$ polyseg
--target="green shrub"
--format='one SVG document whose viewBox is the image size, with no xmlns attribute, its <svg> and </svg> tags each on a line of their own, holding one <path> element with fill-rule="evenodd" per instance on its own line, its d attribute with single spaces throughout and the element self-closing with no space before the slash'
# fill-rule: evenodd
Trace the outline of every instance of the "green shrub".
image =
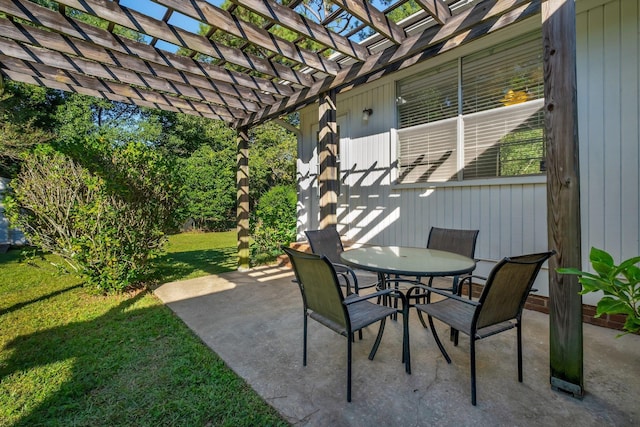
<svg viewBox="0 0 640 427">
<path fill-rule="evenodd" d="M 259 200 L 252 219 L 252 234 L 253 238 L 252 253 L 254 260 L 263 261 L 274 259 L 281 251 L 280 246 L 289 244 L 295 240 L 296 234 L 296 214 L 297 196 L 295 188 L 288 186 L 275 186 L 262 196 Z"/>
<path fill-rule="evenodd" d="M 177 191 L 178 185 L 171 182 L 173 166 L 156 152 L 140 143 L 131 143 L 120 146 L 110 146 L 99 140 L 89 140 L 87 144 L 86 167 L 78 161 L 49 147 L 42 147 L 26 157 L 21 173 L 11 182 L 15 194 L 8 199 L 7 208 L 11 222 L 23 231 L 31 243 L 63 257 L 74 270 L 81 274 L 90 287 L 100 292 L 121 291 L 144 280 L 149 272 L 149 259 L 162 250 L 166 232 L 176 227 L 177 218 L 173 215 L 178 198 Z"/>
<path fill-rule="evenodd" d="M 623 261 L 620 265 L 616 265 L 612 256 L 604 250 L 592 247 L 590 251 L 590 262 L 595 274 L 574 268 L 557 268 L 558 273 L 576 275 L 582 287 L 581 294 L 601 291 L 604 295 L 597 304 L 595 317 L 599 317 L 604 314 L 621 314 L 627 316 L 623 329 L 628 332 L 635 333 L 640 332 L 640 268 L 636 265 L 640 264 L 640 255 Z"/>
</svg>

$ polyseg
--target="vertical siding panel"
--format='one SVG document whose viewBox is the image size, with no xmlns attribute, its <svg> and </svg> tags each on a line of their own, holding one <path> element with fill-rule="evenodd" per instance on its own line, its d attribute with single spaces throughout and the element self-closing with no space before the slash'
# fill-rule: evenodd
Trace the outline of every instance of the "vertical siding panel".
<svg viewBox="0 0 640 427">
<path fill-rule="evenodd" d="M 469 221 L 469 229 L 475 229 L 479 230 L 478 240 L 480 238 L 481 234 L 489 232 L 482 229 L 481 216 L 482 216 L 481 207 L 481 196 L 480 187 L 474 186 L 476 187 L 470 187 L 469 204 L 464 208 L 468 211 L 470 220 Z M 476 250 L 476 254 L 480 252 L 478 248 Z"/>
<path fill-rule="evenodd" d="M 604 6 L 604 41 L 604 115 L 603 138 L 604 154 L 604 173 L 603 180 L 606 191 L 604 191 L 604 247 L 618 260 L 620 256 L 621 240 L 620 225 L 621 221 L 620 210 L 620 193 L 621 189 L 620 162 L 621 151 L 620 140 L 621 125 L 620 118 L 620 97 L 615 95 L 621 93 L 620 78 L 621 61 L 620 54 L 620 7 L 619 2 L 613 2 Z"/>
<path fill-rule="evenodd" d="M 501 217 L 501 192 L 500 187 L 489 187 L 490 213 L 490 230 L 491 228 L 489 254 L 491 259 L 500 259 L 502 256 L 501 239 L 502 241 L 502 230 L 506 225 Z"/>
<path fill-rule="evenodd" d="M 511 215 L 512 203 L 512 186 L 500 186 L 495 189 L 499 192 L 499 210 L 495 216 L 498 216 L 500 221 L 498 231 L 500 246 L 500 251 L 498 254 L 497 258 L 500 258 L 512 255 L 511 239 L 510 236 L 513 228 Z"/>
<path fill-rule="evenodd" d="M 603 180 L 604 176 L 604 149 L 603 142 L 605 138 L 603 127 L 604 103 L 603 81 L 604 77 L 603 68 L 604 55 L 603 36 L 603 7 L 592 10 L 588 14 L 589 35 L 588 33 L 589 57 L 588 61 L 589 77 L 588 89 L 590 96 L 588 107 L 588 115 L 587 128 L 590 135 L 588 165 L 588 185 L 587 190 L 589 195 L 588 216 L 587 226 L 590 230 L 589 244 L 602 247 L 604 241 L 604 200 L 603 196 L 605 188 Z"/>
<path fill-rule="evenodd" d="M 548 250 L 549 245 L 548 244 L 547 223 L 547 190 L 546 185 L 535 185 L 533 196 L 535 209 L 534 210 L 535 215 L 534 220 L 534 237 L 533 235 L 534 246 L 533 250 L 535 252 Z"/>
<path fill-rule="evenodd" d="M 490 197 L 490 187 L 479 187 L 480 199 L 480 220 L 479 229 L 481 230 L 478 237 L 478 243 L 482 244 L 478 247 L 477 256 L 486 259 L 491 259 L 492 254 L 491 251 L 491 237 L 493 233 L 491 221 L 491 207 L 492 201 Z"/>
<path fill-rule="evenodd" d="M 535 251 L 535 234 L 542 231 L 535 229 L 535 218 L 536 208 L 534 197 L 535 185 L 527 185 L 522 188 L 523 193 L 522 202 L 522 220 L 521 224 L 522 228 L 522 253 L 530 253 Z"/>
<path fill-rule="evenodd" d="M 510 242 L 510 254 L 520 254 L 524 253 L 523 248 L 523 192 L 524 190 L 522 185 L 510 187 L 511 198 L 510 211 L 511 215 Z"/>
<path fill-rule="evenodd" d="M 639 60 L 640 56 L 640 0 L 635 1 L 623 1 L 621 5 L 621 60 L 622 64 L 621 75 L 623 86 L 621 93 L 621 140 L 622 150 L 620 170 L 621 178 L 621 201 L 620 205 L 621 219 L 621 257 L 626 259 L 640 254 L 640 204 L 639 200 L 640 176 L 640 154 L 639 150 L 640 142 L 639 120 L 640 112 L 639 104 L 640 98 L 639 78 L 640 74 Z"/>
<path fill-rule="evenodd" d="M 589 88 L 589 47 L 587 33 L 588 35 L 588 13 L 579 13 L 576 18 L 576 33 L 577 37 L 576 44 L 577 91 L 578 103 L 578 120 L 580 169 L 581 173 L 580 183 L 581 199 L 582 249 L 582 259 L 585 260 L 585 242 L 590 241 L 590 231 L 588 226 L 588 208 L 590 204 L 589 184 L 588 175 L 588 160 L 590 156 L 590 142 L 589 133 L 587 127 L 590 98 L 588 90 Z"/>
</svg>

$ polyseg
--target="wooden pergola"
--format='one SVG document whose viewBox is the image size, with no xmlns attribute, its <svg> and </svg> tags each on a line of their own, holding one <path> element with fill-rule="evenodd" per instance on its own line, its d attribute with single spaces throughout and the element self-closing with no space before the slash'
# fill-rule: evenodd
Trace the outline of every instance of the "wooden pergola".
<svg viewBox="0 0 640 427">
<path fill-rule="evenodd" d="M 550 263 L 551 341 L 551 386 L 582 396 L 582 334 L 581 304 L 576 277 L 555 274 L 556 267 L 581 265 L 575 58 L 575 0 L 413 0 L 422 9 L 410 17 L 397 22 L 392 19 L 398 8 L 407 7 L 409 0 L 392 1 L 384 11 L 363 0 L 333 0 L 324 2 L 317 15 L 310 13 L 313 1 L 233 0 L 225 10 L 205 0 L 157 0 L 130 2 L 123 0 L 57 0 L 48 8 L 28 0 L 0 0 L 0 74 L 9 79 L 156 109 L 186 113 L 227 122 L 238 131 L 238 218 L 238 246 L 241 269 L 249 265 L 248 128 L 278 118 L 313 103 L 319 102 L 320 215 L 322 228 L 336 222 L 337 186 L 336 150 L 338 142 L 336 118 L 336 95 L 388 75 L 536 15 L 542 15 L 544 49 L 548 190 L 548 212 L 549 246 L 558 253 Z"/>
</svg>

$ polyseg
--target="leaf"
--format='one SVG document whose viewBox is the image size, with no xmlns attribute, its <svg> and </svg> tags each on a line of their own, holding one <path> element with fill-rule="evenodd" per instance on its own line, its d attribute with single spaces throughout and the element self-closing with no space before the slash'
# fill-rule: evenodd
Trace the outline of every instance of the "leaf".
<svg viewBox="0 0 640 427">
<path fill-rule="evenodd" d="M 637 259 L 635 258 L 626 261 L 622 263 L 618 269 L 624 276 L 630 284 L 635 284 L 640 283 L 640 269 L 634 265 L 640 260 L 640 256 L 636 262 L 631 262 Z"/>
<path fill-rule="evenodd" d="M 596 317 L 599 317 L 604 314 L 634 314 L 628 304 L 618 299 L 615 299 L 611 297 L 604 297 L 598 302 L 596 312 Z"/>
<path fill-rule="evenodd" d="M 590 261 L 595 271 L 602 275 L 608 275 L 614 267 L 614 261 L 612 256 L 603 250 L 592 247 L 590 253 Z"/>
<path fill-rule="evenodd" d="M 627 318 L 623 327 L 626 331 L 633 333 L 635 333 L 640 332 L 640 319 L 637 318 L 633 316 L 629 315 Z"/>
<path fill-rule="evenodd" d="M 611 293 L 611 286 L 605 281 L 598 277 L 594 277 L 582 276 L 579 280 L 580 284 L 582 285 L 583 289 L 580 293 L 585 294 L 591 292 L 602 291 L 606 293 Z"/>
</svg>

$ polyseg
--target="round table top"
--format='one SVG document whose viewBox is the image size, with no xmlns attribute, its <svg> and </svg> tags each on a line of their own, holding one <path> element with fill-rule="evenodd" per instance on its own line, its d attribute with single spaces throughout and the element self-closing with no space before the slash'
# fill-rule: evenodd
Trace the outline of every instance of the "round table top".
<svg viewBox="0 0 640 427">
<path fill-rule="evenodd" d="M 347 250 L 341 253 L 341 257 L 345 264 L 353 267 L 380 273 L 419 276 L 453 276 L 471 272 L 475 269 L 476 263 L 473 259 L 454 253 L 434 249 L 391 246 L 368 246 Z"/>
</svg>

